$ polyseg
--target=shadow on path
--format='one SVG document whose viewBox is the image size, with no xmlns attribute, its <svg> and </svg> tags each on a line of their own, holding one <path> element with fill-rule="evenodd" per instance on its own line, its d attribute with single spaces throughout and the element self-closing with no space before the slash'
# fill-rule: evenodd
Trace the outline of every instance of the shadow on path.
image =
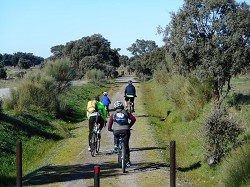
<svg viewBox="0 0 250 187">
<path fill-rule="evenodd" d="M 64 182 L 82 179 L 91 179 L 91 177 L 94 181 L 94 167 L 99 164 L 85 164 L 87 165 L 75 164 L 77 165 L 59 166 L 61 165 L 51 166 L 45 166 L 25 176 L 23 182 L 23 186 L 31 185 L 35 186 L 36 185 L 41 185 L 54 183 L 59 182 Z M 129 171 L 125 174 L 127 175 L 130 173 L 143 172 L 152 171 L 168 167 L 170 166 L 165 163 L 142 162 L 140 163 L 132 163 L 131 167 L 126 170 Z M 117 163 L 105 162 L 104 163 L 99 165 L 100 167 L 100 174 L 101 178 L 123 175 L 124 175 L 121 170 L 121 168 L 119 168 Z"/>
<path fill-rule="evenodd" d="M 142 147 L 138 148 L 130 148 L 131 153 L 132 152 L 135 151 L 139 151 L 152 150 L 165 150 L 168 148 L 166 147 Z"/>
</svg>

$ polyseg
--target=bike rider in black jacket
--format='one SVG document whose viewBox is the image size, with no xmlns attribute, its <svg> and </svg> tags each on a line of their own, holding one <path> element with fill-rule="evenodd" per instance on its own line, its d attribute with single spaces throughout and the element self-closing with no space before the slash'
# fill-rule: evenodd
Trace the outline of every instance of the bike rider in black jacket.
<svg viewBox="0 0 250 187">
<path fill-rule="evenodd" d="M 136 96 L 137 98 L 136 93 L 136 88 L 135 88 L 133 84 L 132 86 L 132 82 L 130 79 L 128 82 L 128 85 L 125 89 L 124 98 L 125 96 L 125 108 L 127 108 L 129 99 L 131 103 L 132 102 L 133 103 L 132 108 L 133 113 L 134 111 L 135 106 L 134 99 Z"/>
</svg>

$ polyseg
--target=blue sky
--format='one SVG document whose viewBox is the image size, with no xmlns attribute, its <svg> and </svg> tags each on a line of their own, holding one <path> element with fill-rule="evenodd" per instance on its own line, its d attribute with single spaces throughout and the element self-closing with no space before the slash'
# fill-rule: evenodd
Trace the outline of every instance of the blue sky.
<svg viewBox="0 0 250 187">
<path fill-rule="evenodd" d="M 6 53 L 11 54 L 18 52 L 25 52 L 46 58 L 51 55 L 50 50 L 52 46 L 63 44 L 64 45 L 68 42 L 80 39 L 86 36 L 90 36 L 94 34 L 100 34 L 111 43 L 111 48 L 121 48 L 120 54 L 130 56 L 130 52 L 126 50 L 133 43 L 138 39 L 151 40 L 155 41 L 158 46 L 163 46 L 162 35 L 157 35 L 157 26 L 165 27 L 170 21 L 170 11 L 177 12 L 179 8 L 183 5 L 184 0 L 1 0 L 0 9 L 0 54 Z M 247 0 L 248 5 L 250 0 Z"/>
</svg>

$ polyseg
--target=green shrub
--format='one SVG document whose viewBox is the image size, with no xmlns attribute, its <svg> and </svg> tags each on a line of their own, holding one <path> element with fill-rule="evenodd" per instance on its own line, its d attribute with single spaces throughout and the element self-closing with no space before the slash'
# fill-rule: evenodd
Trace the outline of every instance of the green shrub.
<svg viewBox="0 0 250 187">
<path fill-rule="evenodd" d="M 92 81 L 93 82 L 97 83 L 101 80 L 105 78 L 105 73 L 103 71 L 95 69 L 93 69 L 86 72 L 86 78 Z"/>
<path fill-rule="evenodd" d="M 237 186 L 238 187 L 242 186 L 246 186 L 250 184 L 250 143 L 244 145 L 235 151 L 227 158 L 223 164 L 223 167 L 222 172 L 224 173 L 223 182 L 227 187 L 233 187 Z"/>
<path fill-rule="evenodd" d="M 203 83 L 199 82 L 196 78 L 192 77 L 185 77 L 177 74 L 175 75 L 168 76 L 168 79 L 166 85 L 165 85 L 168 98 L 174 105 L 176 109 L 182 113 L 183 115 L 184 120 L 191 120 L 196 119 L 199 115 L 201 111 L 201 110 L 211 97 L 211 93 L 209 85 L 209 83 Z"/>
<path fill-rule="evenodd" d="M 16 90 L 12 91 L 9 98 L 7 100 L 5 105 L 7 109 L 13 109 L 16 114 L 20 114 L 26 109 L 33 105 L 45 109 L 49 112 L 54 115 L 60 115 L 61 111 L 65 112 L 66 107 L 65 104 L 60 104 L 61 100 L 60 99 L 60 95 L 64 94 L 64 93 L 70 86 L 70 82 L 75 76 L 73 69 L 70 66 L 70 62 L 66 59 L 60 59 L 53 62 L 49 61 L 45 64 L 44 68 L 40 71 L 32 72 L 27 73 L 24 78 L 19 84 Z"/>
<path fill-rule="evenodd" d="M 243 130 L 232 117 L 226 110 L 227 109 L 217 109 L 214 111 L 206 118 L 204 126 L 205 134 L 205 141 L 206 157 L 208 160 L 208 164 L 210 165 L 214 165 L 220 162 L 223 157 L 232 150 L 232 148 L 236 146 L 238 142 L 237 143 L 237 138 L 243 131 Z"/>
</svg>

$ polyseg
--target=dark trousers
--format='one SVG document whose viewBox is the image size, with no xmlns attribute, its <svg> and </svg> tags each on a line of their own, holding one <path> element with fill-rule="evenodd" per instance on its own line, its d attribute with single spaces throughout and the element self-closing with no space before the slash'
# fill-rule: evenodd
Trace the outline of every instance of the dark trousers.
<svg viewBox="0 0 250 187">
<path fill-rule="evenodd" d="M 108 115 L 109 115 L 109 105 L 105 105 L 106 110 Z"/>
<path fill-rule="evenodd" d="M 104 121 L 102 117 L 100 116 L 96 117 L 98 116 L 91 116 L 89 119 L 89 134 L 88 138 L 89 142 L 89 147 L 90 145 L 90 141 L 92 137 L 92 136 L 93 125 L 96 121 L 97 118 L 97 121 L 100 125 L 99 128 L 101 131 L 104 125 Z"/>
<path fill-rule="evenodd" d="M 128 154 L 128 159 L 130 159 L 130 152 L 129 145 L 130 133 L 130 129 L 126 130 L 119 130 L 113 131 L 114 137 L 114 144 L 118 145 L 119 143 L 120 134 L 124 134 L 125 135 L 124 138 L 125 149 L 127 156 Z"/>
</svg>

